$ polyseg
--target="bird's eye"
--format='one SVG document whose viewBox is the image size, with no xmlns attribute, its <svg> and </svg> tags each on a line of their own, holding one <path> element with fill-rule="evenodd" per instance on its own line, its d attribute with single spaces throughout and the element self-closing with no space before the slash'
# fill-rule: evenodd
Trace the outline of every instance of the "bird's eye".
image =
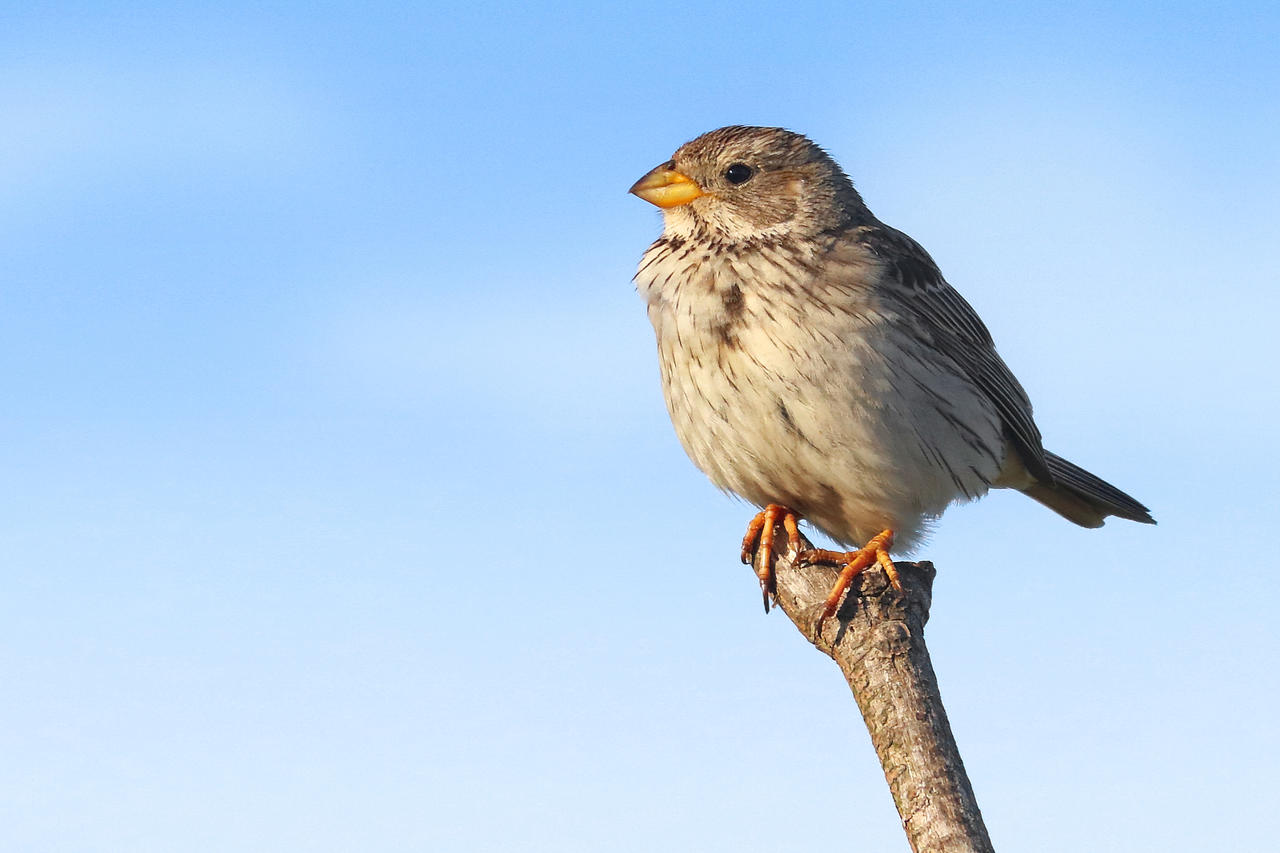
<svg viewBox="0 0 1280 853">
<path fill-rule="evenodd" d="M 729 166 L 724 173 L 724 178 L 732 184 L 738 185 L 744 183 L 753 176 L 754 170 L 748 165 L 741 163 L 736 163 Z"/>
</svg>

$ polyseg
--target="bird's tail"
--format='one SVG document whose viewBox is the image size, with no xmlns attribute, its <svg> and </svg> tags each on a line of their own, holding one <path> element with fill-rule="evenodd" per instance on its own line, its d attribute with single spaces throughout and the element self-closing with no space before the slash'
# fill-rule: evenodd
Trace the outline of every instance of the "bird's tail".
<svg viewBox="0 0 1280 853">
<path fill-rule="evenodd" d="M 1024 493 L 1078 525 L 1092 528 L 1102 526 L 1106 517 L 1113 516 L 1149 524 L 1155 523 L 1147 508 L 1137 500 L 1098 477 L 1051 452 L 1045 451 L 1045 460 L 1054 480 L 1050 483 L 1036 482 L 1021 489 Z"/>
</svg>

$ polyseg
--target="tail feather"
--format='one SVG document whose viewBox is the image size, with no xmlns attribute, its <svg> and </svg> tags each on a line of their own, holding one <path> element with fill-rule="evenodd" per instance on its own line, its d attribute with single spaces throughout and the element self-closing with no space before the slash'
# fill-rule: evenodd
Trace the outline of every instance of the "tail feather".
<svg viewBox="0 0 1280 853">
<path fill-rule="evenodd" d="M 1072 521 L 1084 527 L 1100 527 L 1108 515 L 1144 523 L 1155 524 L 1147 508 L 1137 500 L 1093 474 L 1050 452 L 1045 451 L 1045 461 L 1054 481 L 1050 483 L 1036 482 L 1022 489 L 1026 494 Z"/>
</svg>

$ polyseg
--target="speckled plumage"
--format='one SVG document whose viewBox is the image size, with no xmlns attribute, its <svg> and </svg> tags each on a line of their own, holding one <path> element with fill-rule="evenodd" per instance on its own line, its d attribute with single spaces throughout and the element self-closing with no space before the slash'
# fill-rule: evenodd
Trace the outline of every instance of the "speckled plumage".
<svg viewBox="0 0 1280 853">
<path fill-rule="evenodd" d="M 883 529 L 895 530 L 897 550 L 909 550 L 932 519 L 956 500 L 977 498 L 994 486 L 1019 488 L 1077 523 L 1098 527 L 1107 514 L 1150 522 L 1141 503 L 1043 449 L 1026 393 L 996 353 L 990 335 L 971 307 L 947 284 L 929 255 L 910 238 L 876 220 L 835 161 L 805 137 L 777 128 L 730 127 L 710 132 L 682 146 L 663 167 L 695 182 L 699 196 L 664 209 L 664 232 L 645 254 L 635 278 L 656 333 L 664 394 L 677 434 L 690 457 L 716 485 L 759 505 L 785 504 L 842 544 L 861 544 Z M 731 183 L 725 171 L 734 165 L 750 167 L 749 179 Z"/>
</svg>

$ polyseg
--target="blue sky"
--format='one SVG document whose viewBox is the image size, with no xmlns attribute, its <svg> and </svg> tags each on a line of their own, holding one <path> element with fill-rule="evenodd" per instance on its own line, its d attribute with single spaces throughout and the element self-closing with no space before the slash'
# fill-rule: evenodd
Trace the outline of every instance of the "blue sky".
<svg viewBox="0 0 1280 853">
<path fill-rule="evenodd" d="M 953 725 L 997 848 L 1049 851 L 1267 849 L 1276 838 L 1277 566 L 1274 554 L 1280 234 L 1280 14 L 1273 4 L 799 4 L 687 3 L 628 8 L 504 4 L 121 5 L 97 2 L 0 11 L 0 467 L 0 679 L 0 823 L 11 851 L 766 850 L 816 846 L 838 834 L 867 851 L 905 847 L 882 776 L 840 674 L 778 615 L 763 616 L 754 579 L 734 553 L 751 508 L 717 493 L 681 454 L 660 401 L 651 331 L 629 277 L 660 220 L 625 188 L 689 137 L 725 123 L 780 124 L 808 133 L 841 160 L 878 216 L 918 238 L 980 312 L 1034 400 L 1047 445 L 1147 501 L 1161 525 L 1076 529 L 1017 494 L 951 510 L 922 554 L 940 567 L 929 639 Z"/>
</svg>

